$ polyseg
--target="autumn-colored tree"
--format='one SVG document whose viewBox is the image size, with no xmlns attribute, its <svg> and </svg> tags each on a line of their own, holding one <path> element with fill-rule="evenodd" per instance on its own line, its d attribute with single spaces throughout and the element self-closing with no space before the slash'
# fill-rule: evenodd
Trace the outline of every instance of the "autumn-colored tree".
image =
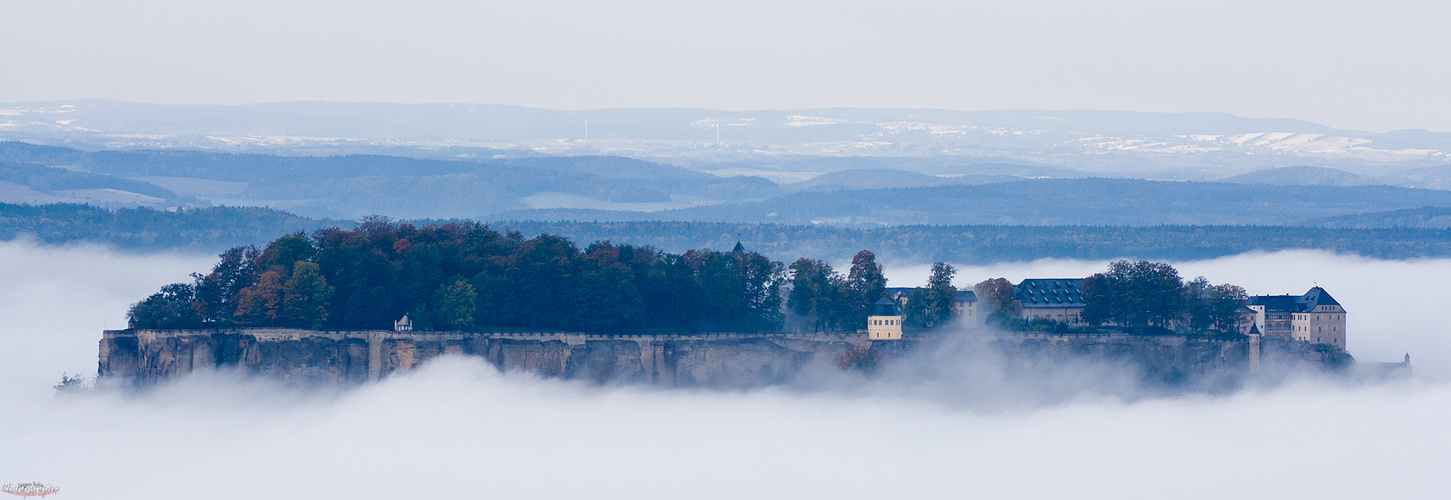
<svg viewBox="0 0 1451 500">
<path fill-rule="evenodd" d="M 1000 277 L 985 280 L 975 285 L 974 289 L 979 299 L 979 307 L 983 309 L 984 322 L 991 325 L 1004 326 L 1018 320 L 1021 312 L 1020 305 L 1014 301 L 1014 285 L 1006 279 Z"/>
<path fill-rule="evenodd" d="M 262 273 L 255 285 L 244 289 L 240 292 L 237 301 L 237 309 L 234 316 L 239 323 L 256 325 L 273 323 L 278 320 L 283 286 L 280 273 L 274 270 Z"/>
</svg>

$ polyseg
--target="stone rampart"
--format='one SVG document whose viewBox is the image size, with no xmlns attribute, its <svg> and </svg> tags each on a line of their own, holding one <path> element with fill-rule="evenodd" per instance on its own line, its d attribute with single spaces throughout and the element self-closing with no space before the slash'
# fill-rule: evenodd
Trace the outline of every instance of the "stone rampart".
<svg viewBox="0 0 1451 500">
<path fill-rule="evenodd" d="M 316 331 L 295 329 L 249 328 L 197 330 L 105 330 L 99 349 L 99 376 L 109 378 L 126 378 L 144 384 L 201 370 L 227 368 L 304 383 L 357 383 L 372 381 L 447 354 L 481 356 L 502 369 L 531 371 L 547 376 L 593 380 L 649 383 L 675 387 L 699 386 L 752 386 L 777 382 L 815 361 L 834 361 L 854 344 L 867 344 L 865 336 L 852 334 L 757 334 L 709 333 L 678 335 L 608 335 L 562 332 L 498 332 L 476 333 L 371 331 Z"/>
<path fill-rule="evenodd" d="M 201 370 L 230 369 L 302 383 L 368 383 L 439 357 L 452 354 L 482 357 L 502 370 L 523 370 L 550 377 L 680 387 L 746 387 L 786 382 L 810 364 L 833 366 L 854 346 L 869 347 L 888 358 L 900 357 L 917 346 L 945 338 L 926 335 L 907 340 L 871 342 L 863 333 L 759 334 L 602 335 L 565 332 L 467 332 L 324 331 L 266 328 L 192 330 L 106 330 L 99 346 L 99 375 L 104 378 L 127 379 L 143 385 Z M 990 334 L 980 346 L 989 346 L 1022 366 L 1082 360 L 1135 367 L 1149 380 L 1171 380 L 1227 370 L 1248 372 L 1257 369 L 1262 354 L 1271 362 L 1291 361 L 1330 366 L 1349 358 L 1342 352 L 1319 352 L 1307 344 L 1243 340 L 1177 336 L 1143 336 L 1118 333 L 1081 335 L 1028 332 Z"/>
</svg>

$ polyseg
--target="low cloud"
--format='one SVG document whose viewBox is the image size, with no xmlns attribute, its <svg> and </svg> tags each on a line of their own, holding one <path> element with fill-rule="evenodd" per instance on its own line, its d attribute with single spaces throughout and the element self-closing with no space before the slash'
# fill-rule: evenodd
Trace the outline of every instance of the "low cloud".
<svg viewBox="0 0 1451 500">
<path fill-rule="evenodd" d="M 1058 498 L 1430 498 L 1443 492 L 1440 476 L 1451 462 L 1444 450 L 1444 409 L 1451 405 L 1451 387 L 1433 374 L 1446 372 L 1424 302 L 1395 300 L 1389 290 L 1428 292 L 1451 277 L 1451 261 L 1381 262 L 1298 251 L 1177 264 L 1184 274 L 1243 284 L 1258 293 L 1300 293 L 1317 279 L 1367 324 L 1351 323 L 1350 348 L 1414 353 L 1419 379 L 1372 385 L 1348 385 L 1312 378 L 1227 394 L 1123 399 L 1114 392 L 1074 388 L 1031 404 L 966 405 L 969 401 L 1009 401 L 1022 387 L 1004 385 L 966 365 L 927 373 L 932 383 L 913 389 L 910 373 L 887 372 L 875 380 L 834 379 L 808 390 L 789 386 L 746 391 L 693 391 L 592 385 L 497 371 L 479 359 L 447 358 L 377 384 L 351 389 L 295 389 L 220 371 L 183 378 L 141 393 L 106 391 L 56 396 L 49 388 L 64 370 L 93 372 L 100 327 L 118 327 L 127 304 L 210 263 L 211 256 L 122 256 L 96 248 L 58 249 L 0 243 L 0 392 L 9 405 L 0 415 L 0 482 L 38 480 L 62 485 L 62 496 L 80 498 Z M 1101 269 L 1101 262 L 1059 263 L 1035 269 L 1031 263 L 965 270 L 963 275 L 1021 276 Z M 945 385 L 956 376 L 971 383 Z"/>
</svg>

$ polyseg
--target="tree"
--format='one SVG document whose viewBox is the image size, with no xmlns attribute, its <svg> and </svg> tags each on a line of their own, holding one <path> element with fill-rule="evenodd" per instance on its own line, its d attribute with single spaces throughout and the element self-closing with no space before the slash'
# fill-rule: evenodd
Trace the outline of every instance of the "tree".
<svg viewBox="0 0 1451 500">
<path fill-rule="evenodd" d="M 980 306 L 984 311 L 984 322 L 991 325 L 1005 326 L 1017 321 L 1021 312 L 1020 307 L 1014 300 L 1014 287 L 1010 281 L 1000 277 L 985 280 L 975 285 L 974 289 L 979 299 Z"/>
<path fill-rule="evenodd" d="M 811 318 L 815 331 L 828 330 L 840 326 L 843 322 L 840 314 L 843 308 L 843 298 L 841 293 L 845 283 L 841 276 L 833 270 L 829 264 L 819 260 L 800 258 L 789 267 L 791 278 L 792 288 L 786 305 L 795 313 Z"/>
<path fill-rule="evenodd" d="M 1201 332 L 1211 327 L 1214 323 L 1211 294 L 1213 287 L 1205 277 L 1199 276 L 1194 279 L 1184 283 L 1183 291 L 1184 299 L 1184 325 L 1189 332 Z"/>
<path fill-rule="evenodd" d="M 460 277 L 440 285 L 434 293 L 433 300 L 435 305 L 433 311 L 437 324 L 446 329 L 455 330 L 468 328 L 475 323 L 477 308 L 478 295 L 473 285 Z"/>
<path fill-rule="evenodd" d="M 269 244 L 262 252 L 260 256 L 260 266 L 264 270 L 279 266 L 286 270 L 290 270 L 296 261 L 312 261 L 316 255 L 316 248 L 310 239 L 301 231 L 278 239 Z"/>
<path fill-rule="evenodd" d="M 1086 305 L 1083 315 L 1084 319 L 1091 324 L 1101 324 L 1109 322 L 1128 327 L 1155 326 L 1170 328 L 1183 312 L 1184 300 L 1183 283 L 1176 270 L 1168 264 L 1145 261 L 1123 261 L 1112 262 L 1107 272 L 1096 274 L 1085 279 L 1083 295 Z"/>
<path fill-rule="evenodd" d="M 272 323 L 279 319 L 279 313 L 282 290 L 281 276 L 279 272 L 273 270 L 262 273 L 256 284 L 242 290 L 238 297 L 236 311 L 233 316 L 241 323 L 258 325 Z"/>
<path fill-rule="evenodd" d="M 876 262 L 874 253 L 867 250 L 861 250 L 853 257 L 852 266 L 847 277 L 844 298 L 849 315 L 848 320 L 852 323 L 841 325 L 848 329 L 859 329 L 865 327 L 867 318 L 870 314 L 872 305 L 885 295 L 887 280 L 880 265 Z"/>
<path fill-rule="evenodd" d="M 578 296 L 574 302 L 578 306 L 572 324 L 578 329 L 589 332 L 607 332 L 622 331 L 634 325 L 644 313 L 645 306 L 630 269 L 617 262 L 610 265 L 586 274 L 578 290 Z"/>
<path fill-rule="evenodd" d="M 132 306 L 127 314 L 129 327 L 143 329 L 171 329 L 192 328 L 201 326 L 204 320 L 195 302 L 195 286 L 188 284 L 178 283 L 164 286 L 159 292 Z"/>
<path fill-rule="evenodd" d="M 282 315 L 285 321 L 294 325 L 317 329 L 321 329 L 328 316 L 327 307 L 334 290 L 320 274 L 319 266 L 315 263 L 304 261 L 295 261 L 290 277 L 283 286 Z"/>
<path fill-rule="evenodd" d="M 1240 311 L 1245 308 L 1248 301 L 1247 292 L 1241 287 L 1230 284 L 1221 284 L 1213 287 L 1208 293 L 1208 297 L 1211 325 L 1218 330 L 1226 332 L 1237 332 L 1240 316 Z"/>
<path fill-rule="evenodd" d="M 952 306 L 957 290 L 951 283 L 957 270 L 946 263 L 938 262 L 933 264 L 927 288 L 916 288 L 906 307 L 904 321 L 906 325 L 922 328 L 930 328 L 942 325 L 952 318 Z"/>
</svg>

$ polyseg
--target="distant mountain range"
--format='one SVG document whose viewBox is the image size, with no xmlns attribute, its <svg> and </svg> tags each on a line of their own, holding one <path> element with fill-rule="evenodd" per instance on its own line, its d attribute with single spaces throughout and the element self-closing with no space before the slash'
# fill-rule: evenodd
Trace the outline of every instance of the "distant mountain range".
<svg viewBox="0 0 1451 500">
<path fill-rule="evenodd" d="M 905 264 L 939 261 L 969 264 L 1054 258 L 1096 259 L 1137 258 L 1184 260 L 1205 259 L 1253 251 L 1315 249 L 1392 259 L 1451 256 L 1451 230 L 1410 228 L 1332 228 L 1285 226 L 1014 226 L 992 225 L 954 226 L 886 226 L 855 228 L 834 226 L 696 222 L 565 222 L 505 221 L 492 224 L 495 229 L 518 231 L 529 237 L 543 233 L 564 235 L 581 245 L 606 240 L 619 244 L 646 245 L 675 253 L 697 248 L 729 249 L 739 241 L 748 248 L 787 261 L 806 255 L 845 264 L 859 249 L 871 250 L 886 262 Z M 110 210 L 81 204 L 13 205 L 0 203 L 0 241 L 27 237 L 44 244 L 92 243 L 133 251 L 182 250 L 213 253 L 234 245 L 262 244 L 292 232 L 308 232 L 327 227 L 353 227 L 355 222 L 310 219 L 267 208 L 210 207 L 169 211 L 144 208 Z M 422 220 L 413 224 L 451 222 Z"/>
<path fill-rule="evenodd" d="M 1213 224 L 1290 224 L 1325 218 L 1451 204 L 1451 191 L 1368 185 L 1365 177 L 1325 168 L 1297 167 L 1252 173 L 1226 180 L 1253 183 L 1160 181 L 1087 177 L 1086 173 L 1040 166 L 994 163 L 963 166 L 964 175 L 931 175 L 895 169 L 854 169 L 819 174 L 799 182 L 780 184 L 759 176 L 720 176 L 672 165 L 614 156 L 538 157 L 461 160 L 372 155 L 289 156 L 185 150 L 85 150 L 0 141 L 0 202 L 23 203 L 73 202 L 108 207 L 148 206 L 152 207 L 259 206 L 279 208 L 310 217 L 350 219 L 376 214 L 402 218 L 473 218 L 489 220 L 663 220 L 863 226 L 917 224 L 1102 225 Z M 1044 172 L 1057 178 L 1034 178 Z"/>
<path fill-rule="evenodd" d="M 1251 225 L 1284 225 L 1317 218 L 1427 206 L 1451 206 L 1451 191 L 1416 189 L 1381 186 L 1314 186 L 1155 181 L 1089 178 L 1024 180 L 972 186 L 962 185 L 909 188 L 805 192 L 756 201 L 705 206 L 649 213 L 614 211 L 557 209 L 504 212 L 489 217 L 494 220 L 659 220 L 853 225 L 857 226 L 911 224 L 1103 225 L 1218 224 Z"/>
<path fill-rule="evenodd" d="M 1451 229 L 1451 206 L 1427 206 L 1419 208 L 1321 218 L 1305 221 L 1299 225 L 1332 228 L 1371 229 L 1398 228 Z"/>
<path fill-rule="evenodd" d="M 297 155 L 373 154 L 458 159 L 485 159 L 547 155 L 584 156 L 625 156 L 666 162 L 698 170 L 726 170 L 756 175 L 886 168 L 933 174 L 961 175 L 956 166 L 989 163 L 1036 165 L 1113 177 L 1139 177 L 1168 180 L 1212 180 L 1262 169 L 1311 164 L 1344 170 L 1358 175 L 1383 176 L 1410 169 L 1451 164 L 1451 133 L 1411 130 L 1377 133 L 1337 129 L 1301 120 L 1240 117 L 1222 113 L 1149 113 L 1112 111 L 872 109 L 849 108 L 748 111 L 693 109 L 625 109 L 568 111 L 485 104 L 413 104 L 298 102 L 226 106 L 141 104 L 111 101 L 82 100 L 0 104 L 0 138 L 90 148 L 190 148 Z"/>
</svg>

